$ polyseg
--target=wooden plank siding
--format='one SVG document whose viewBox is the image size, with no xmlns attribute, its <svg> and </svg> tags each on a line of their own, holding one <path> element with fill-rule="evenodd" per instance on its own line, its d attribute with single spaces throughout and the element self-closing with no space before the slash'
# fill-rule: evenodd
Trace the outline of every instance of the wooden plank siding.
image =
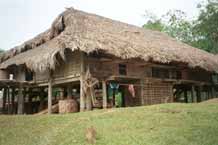
<svg viewBox="0 0 218 145">
<path fill-rule="evenodd" d="M 71 76 L 75 76 L 76 77 L 80 76 L 80 56 L 79 52 L 75 52 L 77 53 L 67 53 L 66 56 L 66 61 L 60 61 L 53 74 L 53 76 L 54 80 L 62 78 L 67 78 Z M 40 82 L 43 81 L 48 80 L 48 72 L 44 72 L 42 73 L 36 72 L 34 78 L 36 82 Z"/>
</svg>

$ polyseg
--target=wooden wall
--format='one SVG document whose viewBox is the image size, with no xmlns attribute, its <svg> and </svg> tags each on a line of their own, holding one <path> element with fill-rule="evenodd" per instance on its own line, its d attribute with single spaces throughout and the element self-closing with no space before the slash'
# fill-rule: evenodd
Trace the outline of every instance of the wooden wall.
<svg viewBox="0 0 218 145">
<path fill-rule="evenodd" d="M 212 74 L 208 72 L 201 69 L 186 69 L 182 71 L 182 79 L 187 80 L 201 81 L 204 82 L 212 82 Z"/>
<path fill-rule="evenodd" d="M 117 72 L 117 68 L 115 63 L 107 62 L 101 62 L 96 59 L 92 58 L 93 59 L 89 59 L 89 61 L 87 62 L 89 62 L 88 66 L 93 77 L 95 77 L 99 78 L 99 79 L 108 77 L 116 74 Z"/>
<path fill-rule="evenodd" d="M 54 78 L 54 79 L 59 78 L 64 78 L 75 75 L 75 76 L 79 76 L 80 72 L 80 53 L 78 52 L 74 52 L 76 53 L 68 52 L 70 53 L 66 53 L 66 62 L 63 60 L 59 59 L 59 64 L 57 64 L 56 68 L 53 74 Z M 41 81 L 47 81 L 48 79 L 48 74 L 50 73 L 46 72 L 40 73 L 41 72 L 36 72 L 35 74 L 35 78 L 36 82 Z"/>
<path fill-rule="evenodd" d="M 142 66 L 138 65 L 133 62 L 118 62 L 121 60 L 117 59 L 113 59 L 113 61 L 99 61 L 99 59 L 93 57 L 88 59 L 88 65 L 90 69 L 90 71 L 93 76 L 101 79 L 102 78 L 107 78 L 111 76 L 122 76 L 119 73 L 119 64 L 124 64 L 126 65 L 127 75 L 125 76 L 133 77 L 137 77 L 141 78 L 142 76 L 146 76 L 146 70 L 144 66 Z"/>
<path fill-rule="evenodd" d="M 25 68 L 21 66 L 17 67 L 15 70 L 14 68 L 12 73 L 11 71 L 10 74 L 13 74 L 13 78 L 18 81 L 25 81 Z"/>
<path fill-rule="evenodd" d="M 54 78 L 66 77 L 71 75 L 75 75 L 80 73 L 80 53 L 76 51 L 77 52 L 71 53 L 73 52 L 69 52 L 65 54 L 66 56 L 66 62 L 62 61 L 60 63 L 58 67 L 57 65 L 57 69 L 54 72 Z"/>
</svg>

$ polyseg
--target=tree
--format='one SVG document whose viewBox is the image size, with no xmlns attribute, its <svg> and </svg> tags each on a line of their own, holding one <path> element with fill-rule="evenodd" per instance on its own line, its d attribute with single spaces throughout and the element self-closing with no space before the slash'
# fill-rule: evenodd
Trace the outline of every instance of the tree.
<svg viewBox="0 0 218 145">
<path fill-rule="evenodd" d="M 192 41 L 193 36 L 192 31 L 192 22 L 188 21 L 186 14 L 183 11 L 179 10 L 170 10 L 164 15 L 160 18 L 158 18 L 152 14 L 146 13 L 147 23 L 143 25 L 144 28 L 149 29 L 155 30 L 167 33 L 169 35 L 183 42 L 190 44 L 192 44 L 193 39 Z"/>
<path fill-rule="evenodd" d="M 206 50 L 206 51 L 214 53 L 218 53 L 218 0 L 208 0 L 204 3 L 202 3 L 198 4 L 199 11 L 199 15 L 197 19 L 189 20 L 187 18 L 185 13 L 180 10 L 178 10 L 170 11 L 160 18 L 159 19 L 154 16 L 150 17 L 146 17 L 149 19 L 143 27 L 149 29 L 156 30 L 167 33 L 169 35 L 183 42 L 195 47 Z"/>
<path fill-rule="evenodd" d="M 218 0 L 208 0 L 206 4 L 199 4 L 198 7 L 200 9 L 200 13 L 198 18 L 195 22 L 195 25 L 193 31 L 195 34 L 197 39 L 193 45 L 200 48 L 213 53 L 218 53 Z"/>
<path fill-rule="evenodd" d="M 147 18 L 147 23 L 143 25 L 143 28 L 154 30 L 160 31 L 164 31 L 165 27 L 165 26 L 162 21 L 163 20 L 159 18 L 158 20 L 157 16 L 150 12 L 146 11 L 144 17 L 145 15 L 146 20 Z"/>
</svg>

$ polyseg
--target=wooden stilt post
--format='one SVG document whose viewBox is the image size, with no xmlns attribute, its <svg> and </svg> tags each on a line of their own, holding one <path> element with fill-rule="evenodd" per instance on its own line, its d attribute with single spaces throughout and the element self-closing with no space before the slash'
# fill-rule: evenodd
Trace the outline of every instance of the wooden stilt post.
<svg viewBox="0 0 218 145">
<path fill-rule="evenodd" d="M 212 98 L 216 98 L 216 93 L 215 88 L 216 87 L 212 86 Z"/>
<path fill-rule="evenodd" d="M 70 83 L 67 87 L 67 99 L 72 99 L 72 87 Z"/>
<path fill-rule="evenodd" d="M 33 113 L 32 104 L 32 99 L 33 95 L 32 88 L 29 88 L 28 95 L 28 111 L 27 112 L 28 114 L 32 114 Z"/>
<path fill-rule="evenodd" d="M 83 88 L 84 83 L 83 85 L 84 79 L 85 68 L 84 59 L 84 54 L 85 53 L 81 52 L 80 61 L 81 65 L 80 76 L 80 109 L 81 113 L 83 111 L 85 111 L 85 96 Z"/>
<path fill-rule="evenodd" d="M 184 94 L 185 102 L 188 103 L 188 99 L 187 90 L 187 89 L 184 90 Z"/>
<path fill-rule="evenodd" d="M 192 85 L 192 93 L 193 103 L 196 103 L 197 101 L 195 89 L 195 87 L 196 86 Z"/>
<path fill-rule="evenodd" d="M 89 88 L 87 93 L 86 96 L 87 94 L 86 99 L 86 110 L 88 111 L 92 110 L 92 104 L 91 91 L 92 91 L 91 88 Z"/>
<path fill-rule="evenodd" d="M 9 115 L 11 111 L 10 100 L 10 88 L 8 86 L 7 91 L 7 112 Z"/>
<path fill-rule="evenodd" d="M 102 85 L 103 97 L 103 108 L 106 109 L 107 107 L 107 88 L 106 81 L 102 81 Z"/>
<path fill-rule="evenodd" d="M 48 114 L 51 114 L 52 112 L 52 76 L 50 72 L 49 76 L 48 85 Z"/>
<path fill-rule="evenodd" d="M 201 98 L 202 86 L 198 86 L 197 91 L 197 102 L 201 102 Z"/>
<path fill-rule="evenodd" d="M 140 84 L 141 85 L 140 88 L 141 102 L 141 105 L 144 105 L 145 104 L 144 99 L 144 86 L 143 88 L 144 83 L 144 79 L 142 78 L 141 77 Z"/>
<path fill-rule="evenodd" d="M 12 91 L 12 96 L 11 100 L 12 108 L 12 114 L 16 113 L 15 112 L 15 88 L 13 86 Z"/>
<path fill-rule="evenodd" d="M 85 111 L 85 97 L 83 89 L 83 77 L 81 77 L 80 80 L 80 110 L 81 112 Z"/>
<path fill-rule="evenodd" d="M 7 92 L 6 88 L 4 88 L 3 93 L 3 113 L 6 113 L 6 102 Z"/>
<path fill-rule="evenodd" d="M 28 113 L 25 111 L 27 111 L 26 102 L 27 92 L 27 88 L 25 86 L 23 89 L 23 114 L 26 113 L 24 114 Z"/>
<path fill-rule="evenodd" d="M 207 87 L 207 99 L 208 101 L 210 97 L 210 93 L 208 85 Z"/>
<path fill-rule="evenodd" d="M 18 114 L 23 114 L 24 104 L 24 99 L 23 92 L 23 88 L 22 84 L 19 85 L 18 96 L 18 111 L 17 109 L 18 113 L 17 111 Z"/>
</svg>

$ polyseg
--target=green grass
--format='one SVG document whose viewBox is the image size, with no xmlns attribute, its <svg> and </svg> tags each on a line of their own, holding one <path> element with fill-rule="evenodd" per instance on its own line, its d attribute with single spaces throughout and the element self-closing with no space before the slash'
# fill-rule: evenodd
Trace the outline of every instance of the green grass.
<svg viewBox="0 0 218 145">
<path fill-rule="evenodd" d="M 0 144 L 3 145 L 82 145 L 87 144 L 85 137 L 85 132 L 87 128 L 93 126 L 97 132 L 97 137 L 96 144 L 101 145 L 214 145 L 218 144 L 218 104 L 203 104 L 166 104 L 143 107 L 139 107 L 118 109 L 101 110 L 81 113 L 63 115 L 25 116 L 0 116 Z"/>
</svg>

